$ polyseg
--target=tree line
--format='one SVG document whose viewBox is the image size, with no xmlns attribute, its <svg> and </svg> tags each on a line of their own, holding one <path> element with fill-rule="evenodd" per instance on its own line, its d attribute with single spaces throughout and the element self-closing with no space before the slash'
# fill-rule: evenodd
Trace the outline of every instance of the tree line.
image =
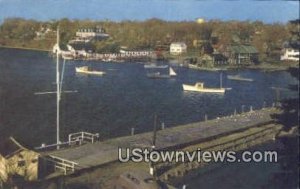
<svg viewBox="0 0 300 189">
<path fill-rule="evenodd" d="M 155 18 L 144 21 L 133 21 L 127 20 L 120 22 L 115 22 L 107 20 L 98 21 L 88 20 L 71 20 L 66 18 L 59 20 L 52 20 L 43 22 L 34 20 L 28 20 L 20 18 L 9 18 L 4 20 L 0 28 L 0 45 L 21 46 L 51 49 L 56 39 L 54 32 L 49 32 L 41 39 L 36 39 L 36 32 L 46 28 L 55 31 L 59 25 L 62 44 L 66 44 L 70 39 L 74 38 L 76 31 L 80 28 L 90 28 L 99 26 L 105 29 L 110 36 L 110 38 L 104 41 L 96 41 L 92 44 L 98 52 L 118 51 L 120 47 L 125 46 L 129 49 L 154 49 L 159 45 L 164 45 L 168 46 L 171 42 L 179 41 L 187 43 L 188 50 L 197 50 L 193 43 L 196 40 L 208 41 L 213 47 L 218 49 L 233 43 L 240 43 L 252 45 L 258 49 L 261 58 L 268 58 L 277 56 L 284 42 L 292 39 L 291 30 L 297 30 L 298 21 L 294 21 L 284 24 L 280 23 L 266 24 L 260 21 L 229 21 L 211 20 L 201 24 L 191 21 L 172 22 L 160 20 Z"/>
</svg>

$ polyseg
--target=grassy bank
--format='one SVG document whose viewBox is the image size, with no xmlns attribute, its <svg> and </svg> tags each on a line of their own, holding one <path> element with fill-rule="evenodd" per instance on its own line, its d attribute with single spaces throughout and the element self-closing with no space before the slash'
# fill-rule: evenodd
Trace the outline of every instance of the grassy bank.
<svg viewBox="0 0 300 189">
<path fill-rule="evenodd" d="M 283 62 L 279 63 L 263 63 L 256 65 L 239 66 L 231 65 L 218 66 L 214 67 L 198 66 L 193 65 L 189 64 L 189 68 L 198 70 L 209 71 L 217 71 L 236 70 L 249 69 L 265 71 L 265 72 L 282 71 L 288 70 L 291 67 L 299 67 L 299 64 L 295 62 Z"/>
</svg>

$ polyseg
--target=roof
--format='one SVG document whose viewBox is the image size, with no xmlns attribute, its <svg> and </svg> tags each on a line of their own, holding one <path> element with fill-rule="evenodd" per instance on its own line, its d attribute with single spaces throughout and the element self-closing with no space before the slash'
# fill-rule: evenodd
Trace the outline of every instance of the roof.
<svg viewBox="0 0 300 189">
<path fill-rule="evenodd" d="M 245 54 L 249 54 L 247 53 L 254 54 L 258 53 L 258 52 L 256 48 L 250 45 L 233 45 L 231 46 L 230 47 L 230 51 L 233 51 L 234 53 Z"/>
<path fill-rule="evenodd" d="M 90 51 L 94 51 L 94 48 L 91 44 L 87 43 L 73 43 L 68 45 L 72 46 L 75 50 L 83 50 Z"/>
<path fill-rule="evenodd" d="M 300 42 L 298 41 L 287 41 L 283 43 L 283 48 L 287 48 L 298 49 L 300 48 Z"/>
<path fill-rule="evenodd" d="M 77 32 L 91 32 L 100 33 L 104 33 L 105 31 L 103 28 L 99 27 L 92 27 L 90 28 L 79 28 Z"/>
<path fill-rule="evenodd" d="M 23 150 L 25 150 L 27 149 L 20 144 L 12 137 L 9 138 L 1 142 L 0 143 L 0 155 L 1 155 L 6 158 L 11 156 Z"/>
<path fill-rule="evenodd" d="M 185 46 L 187 45 L 183 42 L 174 42 L 172 43 L 170 44 L 172 45 L 176 45 Z"/>
</svg>

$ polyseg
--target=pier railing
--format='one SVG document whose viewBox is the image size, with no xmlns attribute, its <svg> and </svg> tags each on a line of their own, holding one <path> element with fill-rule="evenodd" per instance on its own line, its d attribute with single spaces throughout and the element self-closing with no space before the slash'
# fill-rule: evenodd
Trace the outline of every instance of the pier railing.
<svg viewBox="0 0 300 189">
<path fill-rule="evenodd" d="M 68 140 L 69 141 L 52 144 L 45 145 L 47 144 L 41 144 L 41 146 L 33 148 L 36 150 L 42 151 L 49 150 L 53 150 L 58 148 L 56 147 L 63 148 L 64 148 L 75 145 L 81 145 L 85 143 L 93 143 L 99 140 L 99 133 L 95 133 L 83 132 L 79 132 L 75 133 L 72 133 L 68 135 Z"/>
<path fill-rule="evenodd" d="M 79 142 L 80 146 L 83 142 L 89 142 L 94 143 L 98 138 L 99 140 L 99 133 L 93 134 L 94 133 L 82 132 L 78 132 L 76 133 L 72 133 L 68 135 L 68 140 L 69 144 L 73 144 Z"/>
<path fill-rule="evenodd" d="M 79 164 L 73 161 L 67 160 L 56 156 L 50 155 L 51 160 L 54 162 L 54 166 L 56 171 L 59 170 L 59 171 L 63 171 L 64 175 L 68 174 L 69 173 L 73 173 L 75 171 L 76 167 Z"/>
</svg>

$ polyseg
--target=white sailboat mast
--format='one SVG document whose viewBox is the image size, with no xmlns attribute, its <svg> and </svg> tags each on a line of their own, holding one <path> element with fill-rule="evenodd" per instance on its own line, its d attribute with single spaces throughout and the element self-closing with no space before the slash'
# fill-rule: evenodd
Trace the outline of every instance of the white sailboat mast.
<svg viewBox="0 0 300 189">
<path fill-rule="evenodd" d="M 56 76 L 57 94 L 57 115 L 56 119 L 57 126 L 56 130 L 57 129 L 56 135 L 57 133 L 56 139 L 57 137 L 57 149 L 59 149 L 60 139 L 60 131 L 59 133 L 60 127 L 60 96 L 60 81 L 59 64 L 59 33 L 59 28 L 57 28 L 57 43 L 56 60 Z"/>
</svg>

